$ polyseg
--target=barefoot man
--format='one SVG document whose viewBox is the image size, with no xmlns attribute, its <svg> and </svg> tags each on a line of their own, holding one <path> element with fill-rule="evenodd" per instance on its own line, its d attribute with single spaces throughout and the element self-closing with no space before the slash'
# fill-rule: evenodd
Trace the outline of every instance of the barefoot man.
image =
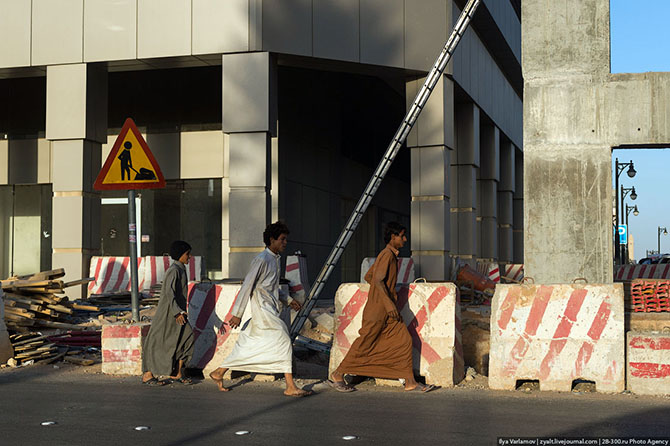
<svg viewBox="0 0 670 446">
<path fill-rule="evenodd" d="M 427 386 L 416 382 L 413 372 L 412 353 L 412 339 L 399 314 L 399 310 L 396 305 L 397 299 L 396 288 L 398 253 L 406 242 L 406 228 L 395 222 L 390 222 L 386 225 L 384 239 L 387 245 L 378 256 L 365 277 L 370 286 L 368 297 L 362 316 L 362 326 L 359 332 L 359 337 L 355 340 L 344 359 L 332 374 L 329 383 L 335 389 L 342 392 L 350 392 L 356 389 L 344 383 L 343 374 L 348 374 L 387 379 L 405 379 L 405 391 L 428 392 L 435 389 L 435 386 Z"/>
<path fill-rule="evenodd" d="M 284 373 L 286 381 L 285 395 L 299 397 L 309 395 L 311 392 L 300 389 L 294 383 L 292 372 L 292 346 L 287 326 L 280 317 L 280 301 L 298 311 L 301 307 L 300 303 L 281 293 L 279 288 L 280 268 L 280 255 L 286 248 L 289 229 L 281 221 L 268 225 L 263 234 L 266 249 L 254 258 L 233 307 L 229 325 L 233 328 L 239 327 L 247 304 L 251 304 L 251 321 L 241 332 L 231 354 L 225 359 L 220 367 L 210 373 L 210 377 L 217 382 L 220 391 L 230 391 L 223 383 L 223 376 L 228 369 L 259 373 Z"/>
</svg>

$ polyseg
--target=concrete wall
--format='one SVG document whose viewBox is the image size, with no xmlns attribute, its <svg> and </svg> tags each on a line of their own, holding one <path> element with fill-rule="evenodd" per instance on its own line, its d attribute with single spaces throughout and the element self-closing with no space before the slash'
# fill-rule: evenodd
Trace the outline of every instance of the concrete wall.
<svg viewBox="0 0 670 446">
<path fill-rule="evenodd" d="M 584 277 L 593 283 L 612 282 L 612 169 L 611 148 L 624 144 L 645 145 L 667 145 L 670 141 L 670 102 L 663 99 L 669 97 L 670 73 L 656 73 L 611 75 L 609 63 L 609 0 L 525 0 L 522 9 L 524 94 L 524 231 L 526 275 L 541 283 L 570 281 L 576 277 Z"/>
</svg>

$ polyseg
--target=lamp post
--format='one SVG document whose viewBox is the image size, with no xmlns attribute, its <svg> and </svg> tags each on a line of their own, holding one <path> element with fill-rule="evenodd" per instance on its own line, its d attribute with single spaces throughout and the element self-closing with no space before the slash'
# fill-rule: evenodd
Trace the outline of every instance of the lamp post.
<svg viewBox="0 0 670 446">
<path fill-rule="evenodd" d="M 661 254 L 660 247 L 660 243 L 661 233 L 663 233 L 663 235 L 667 235 L 668 233 L 666 228 L 658 226 L 658 249 L 658 253 L 659 257 Z"/>
<path fill-rule="evenodd" d="M 637 205 L 633 206 L 628 206 L 626 203 L 625 208 L 626 212 L 625 213 L 625 222 L 627 229 L 629 235 L 630 235 L 630 231 L 628 228 L 628 217 L 631 212 L 632 212 L 634 216 L 638 216 L 639 215 L 639 211 Z M 628 242 L 625 246 L 625 263 L 628 263 L 629 257 L 628 246 Z"/>
<path fill-rule="evenodd" d="M 628 163 L 619 163 L 618 158 L 615 158 L 615 196 L 618 192 L 619 186 L 619 177 L 625 168 L 628 167 L 627 174 L 632 179 L 636 174 L 632 160 Z M 618 200 L 615 198 L 615 221 L 617 226 L 620 220 L 623 222 L 623 215 L 620 219 Z M 615 247 L 615 258 L 620 260 L 620 251 L 618 248 L 618 235 L 616 230 L 615 233 L 614 239 Z M 623 206 L 622 211 L 623 213 Z"/>
<path fill-rule="evenodd" d="M 637 196 L 635 189 L 636 187 L 626 188 L 621 184 L 621 220 L 620 224 L 624 224 L 625 221 L 627 225 L 627 215 L 624 214 L 625 207 L 624 202 L 625 197 L 630 193 L 630 197 L 632 200 L 636 200 Z M 625 253 L 626 249 L 625 245 L 621 244 L 619 246 L 620 256 L 620 260 L 621 264 L 627 263 Z"/>
</svg>

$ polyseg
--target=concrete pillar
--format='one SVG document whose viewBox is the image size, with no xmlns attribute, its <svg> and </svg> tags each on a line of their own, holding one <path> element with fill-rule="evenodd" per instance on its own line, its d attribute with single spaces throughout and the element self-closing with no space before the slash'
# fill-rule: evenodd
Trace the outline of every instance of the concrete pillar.
<svg viewBox="0 0 670 446">
<path fill-rule="evenodd" d="M 477 212 L 477 171 L 480 164 L 480 110 L 474 103 L 460 103 L 455 106 L 455 139 L 456 149 L 452 157 L 451 172 L 452 203 L 451 212 L 451 254 L 465 260 L 475 260 L 478 251 Z"/>
<path fill-rule="evenodd" d="M 523 152 L 515 147 L 514 151 L 515 155 L 514 161 L 515 181 L 515 188 L 513 198 L 513 264 L 524 264 L 524 210 L 523 185 L 524 181 L 523 172 Z"/>
<path fill-rule="evenodd" d="M 513 231 L 514 219 L 513 202 L 516 183 L 515 182 L 515 146 L 509 141 L 505 141 L 500 145 L 501 161 L 501 178 L 498 184 L 498 231 L 499 261 L 503 263 L 512 263 L 514 246 Z"/>
<path fill-rule="evenodd" d="M 101 145 L 107 141 L 107 70 L 102 64 L 73 64 L 47 66 L 46 138 L 51 142 L 53 154 L 52 164 L 53 204 L 52 268 L 65 268 L 66 274 L 64 281 L 88 277 L 90 257 L 99 253 L 100 243 L 100 195 L 93 190 L 93 184 L 99 172 L 101 163 Z M 68 289 L 68 296 L 75 299 L 85 294 L 85 287 Z"/>
<path fill-rule="evenodd" d="M 411 231 L 410 236 L 412 256 L 417 268 L 417 275 L 432 280 L 445 280 L 449 278 L 451 261 L 449 256 L 450 244 L 450 182 L 449 177 L 450 171 L 451 153 L 454 146 L 454 82 L 444 77 L 437 85 L 413 130 L 408 137 L 407 144 L 411 151 Z M 414 99 L 425 78 L 420 78 L 406 83 L 408 107 Z"/>
<path fill-rule="evenodd" d="M 477 186 L 478 196 L 477 217 L 480 224 L 478 257 L 484 261 L 495 262 L 498 258 L 498 185 L 500 178 L 500 131 L 495 125 L 488 123 L 480 128 L 481 164 L 478 174 Z"/>
<path fill-rule="evenodd" d="M 223 231 L 223 255 L 228 257 L 228 277 L 244 277 L 254 256 L 264 249 L 262 233 L 273 216 L 273 198 L 277 199 L 279 191 L 273 190 L 273 183 L 278 184 L 275 178 L 278 168 L 276 157 L 278 150 L 272 150 L 273 138 L 276 134 L 276 61 L 268 52 L 222 55 L 223 100 L 222 124 L 225 145 L 224 194 L 227 188 L 227 196 L 224 200 Z"/>
</svg>

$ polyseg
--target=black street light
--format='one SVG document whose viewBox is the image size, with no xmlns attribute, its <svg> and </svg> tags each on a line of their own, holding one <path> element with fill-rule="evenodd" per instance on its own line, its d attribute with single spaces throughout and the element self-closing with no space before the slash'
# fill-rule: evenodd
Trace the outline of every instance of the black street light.
<svg viewBox="0 0 670 446">
<path fill-rule="evenodd" d="M 630 192 L 630 197 L 633 201 L 637 199 L 637 195 L 634 187 L 626 188 L 621 184 L 621 208 L 622 212 L 621 219 L 621 224 L 627 224 L 627 214 L 623 214 L 623 211 L 628 208 L 624 203 L 624 199 Z M 619 244 L 620 258 L 620 263 L 624 264 L 628 263 L 626 254 L 627 248 L 624 244 Z M 633 170 L 633 176 L 635 173 L 634 168 Z M 632 165 L 629 169 L 629 173 L 632 167 Z"/>
<path fill-rule="evenodd" d="M 658 251 L 659 257 L 661 253 L 660 248 L 660 240 L 661 232 L 663 235 L 667 235 L 668 233 L 666 228 L 658 226 Z"/>
<path fill-rule="evenodd" d="M 627 173 L 628 177 L 633 178 L 636 174 L 632 160 L 628 163 L 619 163 L 618 158 L 615 158 L 615 196 L 618 192 L 619 188 L 619 177 L 624 169 L 628 168 Z M 620 216 L 619 209 L 619 203 L 618 199 L 615 199 L 615 230 L 620 221 L 622 225 L 624 220 L 623 215 Z M 615 234 L 614 240 L 615 244 L 615 258 L 619 260 L 621 259 L 621 254 L 618 248 L 618 231 L 614 230 Z M 623 204 L 622 206 L 622 214 L 623 212 Z"/>
<path fill-rule="evenodd" d="M 625 213 L 625 222 L 627 229 L 628 235 L 630 234 L 630 230 L 628 228 L 628 217 L 631 212 L 632 212 L 634 216 L 638 216 L 639 215 L 639 211 L 637 205 L 633 206 L 628 206 L 626 203 L 625 208 L 626 212 Z M 628 248 L 628 244 L 624 244 L 625 253 L 625 257 L 624 255 L 625 263 L 628 263 L 629 255 Z"/>
</svg>

